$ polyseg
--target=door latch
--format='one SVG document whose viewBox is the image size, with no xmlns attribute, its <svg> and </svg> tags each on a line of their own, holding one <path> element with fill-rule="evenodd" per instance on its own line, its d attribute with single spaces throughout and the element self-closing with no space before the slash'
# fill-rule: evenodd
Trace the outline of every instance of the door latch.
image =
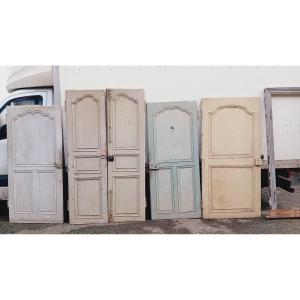
<svg viewBox="0 0 300 300">
<path fill-rule="evenodd" d="M 114 161 L 114 156 L 107 156 L 107 161 L 111 162 Z"/>
<path fill-rule="evenodd" d="M 56 162 L 55 164 L 55 168 L 60 169 L 62 169 L 62 163 Z"/>
<path fill-rule="evenodd" d="M 263 164 L 261 159 L 255 159 L 255 166 L 262 166 L 262 164 Z"/>
<path fill-rule="evenodd" d="M 149 166 L 149 170 L 158 170 L 159 168 L 157 164 L 150 164 Z"/>
</svg>

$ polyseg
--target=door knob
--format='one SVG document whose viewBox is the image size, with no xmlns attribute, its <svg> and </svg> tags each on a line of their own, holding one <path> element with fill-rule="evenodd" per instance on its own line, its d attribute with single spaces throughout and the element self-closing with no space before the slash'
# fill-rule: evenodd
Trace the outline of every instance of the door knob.
<svg viewBox="0 0 300 300">
<path fill-rule="evenodd" d="M 111 161 L 110 162 L 114 161 L 114 156 L 107 156 L 107 161 Z"/>
</svg>

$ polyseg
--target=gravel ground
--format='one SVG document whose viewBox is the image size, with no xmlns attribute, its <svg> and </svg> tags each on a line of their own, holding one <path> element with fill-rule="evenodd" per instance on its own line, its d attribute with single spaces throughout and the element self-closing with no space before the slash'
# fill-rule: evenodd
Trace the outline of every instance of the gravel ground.
<svg viewBox="0 0 300 300">
<path fill-rule="evenodd" d="M 95 225 L 83 225 L 57 224 L 10 224 L 8 221 L 8 212 L 5 201 L 0 201 L 0 234 L 10 234 L 14 233 L 23 234 L 113 234 L 187 234 L 191 233 L 198 234 L 222 234 L 226 233 L 233 234 L 295 234 L 300 233 L 300 219 L 286 219 L 270 220 L 265 218 L 268 208 L 267 193 L 267 189 L 262 189 L 262 217 L 251 219 L 230 219 L 214 220 L 192 219 L 184 219 L 155 221 L 149 220 L 145 222 L 133 222 Z M 278 208 L 300 208 L 300 176 L 294 179 L 295 193 L 290 193 L 278 188 Z"/>
</svg>

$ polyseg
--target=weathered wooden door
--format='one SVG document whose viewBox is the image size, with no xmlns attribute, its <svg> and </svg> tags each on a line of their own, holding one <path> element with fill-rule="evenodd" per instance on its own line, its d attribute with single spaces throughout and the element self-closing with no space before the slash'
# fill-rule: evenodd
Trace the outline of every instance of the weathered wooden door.
<svg viewBox="0 0 300 300">
<path fill-rule="evenodd" d="M 69 196 L 69 211 L 70 223 L 75 224 L 102 223 L 108 221 L 107 212 L 107 187 L 106 134 L 106 119 L 105 96 L 105 90 L 90 91 L 80 90 L 76 91 L 66 91 L 66 107 L 68 136 Z"/>
<path fill-rule="evenodd" d="M 260 142 L 260 98 L 223 98 L 219 99 L 202 99 L 202 180 L 203 218 L 238 218 L 259 217 L 261 214 L 261 161 L 260 157 L 261 153 Z"/>
<path fill-rule="evenodd" d="M 63 223 L 63 217 L 62 170 L 62 140 L 61 111 L 60 107 L 32 106 L 17 106 L 15 107 L 9 107 L 7 113 L 8 160 L 9 172 L 8 170 L 9 182 L 9 216 L 10 222 L 19 223 Z"/>
<path fill-rule="evenodd" d="M 109 216 L 111 221 L 145 220 L 145 103 L 143 90 L 127 90 L 111 89 L 107 90 L 108 126 L 108 174 Z"/>
<path fill-rule="evenodd" d="M 151 211 L 152 219 L 191 218 L 196 218 L 201 216 L 200 198 L 199 154 L 198 147 L 199 141 L 198 139 L 197 102 L 167 102 L 165 103 L 147 103 L 148 137 L 151 204 Z"/>
</svg>

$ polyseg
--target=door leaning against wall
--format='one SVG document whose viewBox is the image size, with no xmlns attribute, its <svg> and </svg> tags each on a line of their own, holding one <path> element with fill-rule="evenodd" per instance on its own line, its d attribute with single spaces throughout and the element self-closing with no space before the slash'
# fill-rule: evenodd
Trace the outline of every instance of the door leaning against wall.
<svg viewBox="0 0 300 300">
<path fill-rule="evenodd" d="M 35 223 L 63 223 L 63 203 L 62 180 L 62 137 L 61 108 L 54 106 L 17 106 L 8 108 L 7 115 L 8 159 L 9 193 L 9 216 L 10 222 Z"/>
<path fill-rule="evenodd" d="M 145 106 L 143 90 L 98 90 L 66 91 L 66 108 L 68 129 L 69 173 L 69 205 L 70 223 L 76 224 L 93 223 L 101 223 L 110 221 L 145 220 L 145 165 L 144 124 Z"/>
<path fill-rule="evenodd" d="M 203 218 L 240 218 L 259 217 L 261 214 L 261 180 L 260 173 L 261 169 L 260 126 L 260 98 L 219 98 L 214 99 L 202 99 L 202 169 L 203 213 Z"/>
<path fill-rule="evenodd" d="M 152 219 L 193 218 L 198 218 L 201 216 L 200 197 L 199 156 L 198 145 L 198 129 L 197 106 L 196 102 L 187 102 L 177 102 L 151 103 L 147 104 L 148 137 L 149 143 L 149 160 L 150 182 L 151 204 L 151 211 Z"/>
</svg>

